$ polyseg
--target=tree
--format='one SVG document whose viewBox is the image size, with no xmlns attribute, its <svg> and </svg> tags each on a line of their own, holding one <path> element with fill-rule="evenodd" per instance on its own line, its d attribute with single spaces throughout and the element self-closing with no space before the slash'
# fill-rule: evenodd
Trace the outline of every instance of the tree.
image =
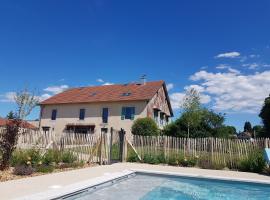
<svg viewBox="0 0 270 200">
<path fill-rule="evenodd" d="M 147 117 L 145 118 L 140 118 L 134 121 L 133 125 L 132 126 L 132 134 L 137 135 L 152 136 L 159 135 L 159 131 L 156 122 L 152 119 Z"/>
<path fill-rule="evenodd" d="M 257 138 L 261 137 L 265 137 L 265 130 L 263 126 L 261 125 L 256 125 L 254 126 L 253 127 L 253 135 L 254 133 L 253 137 L 256 138 L 257 136 Z"/>
<path fill-rule="evenodd" d="M 266 137 L 270 137 L 270 94 L 266 99 L 265 97 L 264 103 L 259 115 L 261 118 L 264 125 L 265 132 L 264 136 Z"/>
<path fill-rule="evenodd" d="M 250 122 L 248 121 L 246 121 L 244 125 L 244 132 L 247 132 L 252 133 L 252 126 Z"/>
<path fill-rule="evenodd" d="M 14 116 L 8 116 L 13 118 L 6 123 L 5 132 L 1 135 L 0 144 L 0 152 L 2 156 L 0 156 L 0 169 L 3 170 L 8 168 L 10 159 L 13 152 L 16 148 L 16 146 L 20 129 L 22 122 L 25 118 L 25 117 L 29 115 L 38 102 L 38 98 L 34 94 L 30 93 L 27 89 L 25 89 L 20 92 L 17 92 L 14 98 L 17 108 L 17 110 Z"/>
<path fill-rule="evenodd" d="M 11 120 L 14 119 L 15 119 L 15 115 L 13 111 L 11 111 L 7 114 L 6 118 Z"/>
<path fill-rule="evenodd" d="M 183 113 L 182 115 L 182 119 L 187 125 L 188 138 L 190 135 L 190 127 L 192 126 L 196 126 L 201 122 L 202 114 L 202 109 L 200 101 L 200 97 L 199 92 L 198 92 L 193 88 L 189 90 L 188 90 L 185 95 L 182 106 Z"/>
</svg>

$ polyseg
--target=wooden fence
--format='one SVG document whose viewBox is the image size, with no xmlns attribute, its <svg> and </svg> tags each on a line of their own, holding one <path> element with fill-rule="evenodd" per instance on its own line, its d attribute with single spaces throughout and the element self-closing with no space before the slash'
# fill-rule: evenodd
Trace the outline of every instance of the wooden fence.
<svg viewBox="0 0 270 200">
<path fill-rule="evenodd" d="M 26 130 L 20 133 L 18 137 L 17 148 L 22 149 L 39 148 L 44 152 L 49 149 L 57 149 L 63 151 L 70 151 L 77 156 L 78 160 L 83 160 L 92 163 L 96 163 L 107 164 L 111 162 L 111 160 L 118 161 L 120 160 L 119 131 L 112 129 L 109 133 L 102 133 L 88 134 L 69 132 L 65 132 L 58 134 L 52 131 L 45 131 L 47 132 L 36 130 Z M 4 134 L 6 130 L 4 129 L 0 129 L 0 134 Z"/>
<path fill-rule="evenodd" d="M 269 138 L 261 138 L 253 140 L 226 139 L 220 138 L 181 138 L 162 136 L 133 136 L 133 145 L 141 157 L 144 158 L 145 155 L 158 155 L 162 154 L 167 160 L 171 157 L 195 157 L 199 160 L 203 162 L 214 163 L 218 165 L 222 165 L 227 166 L 234 169 L 238 168 L 239 161 L 246 158 L 253 152 L 256 150 L 261 150 L 267 147 L 270 147 L 270 142 Z"/>
</svg>

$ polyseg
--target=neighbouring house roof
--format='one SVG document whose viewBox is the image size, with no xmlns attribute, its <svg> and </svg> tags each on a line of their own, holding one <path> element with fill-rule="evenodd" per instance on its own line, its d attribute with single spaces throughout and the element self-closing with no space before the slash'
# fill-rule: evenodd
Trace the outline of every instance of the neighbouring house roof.
<svg viewBox="0 0 270 200">
<path fill-rule="evenodd" d="M 163 81 L 156 81 L 152 82 L 147 82 L 144 84 L 133 83 L 127 84 L 107 85 L 99 86 L 85 87 L 75 88 L 69 89 L 50 98 L 40 103 L 40 105 L 66 104 L 79 103 L 88 103 L 107 102 L 130 101 L 151 100 L 160 88 L 163 87 L 165 92 L 171 114 L 173 114 L 165 82 Z"/>
<path fill-rule="evenodd" d="M 37 127 L 25 121 L 23 121 L 21 125 L 22 128 L 31 129 L 37 129 Z M 12 120 L 0 118 L 0 127 L 6 126 L 8 123 L 12 123 Z"/>
</svg>

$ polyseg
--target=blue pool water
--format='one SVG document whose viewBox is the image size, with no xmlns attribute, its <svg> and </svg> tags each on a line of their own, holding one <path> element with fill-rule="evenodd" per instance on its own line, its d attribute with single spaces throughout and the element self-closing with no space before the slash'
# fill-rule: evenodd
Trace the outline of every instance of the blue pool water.
<svg viewBox="0 0 270 200">
<path fill-rule="evenodd" d="M 221 181 L 215 180 L 194 178 L 174 177 L 138 174 L 133 177 L 113 184 L 108 183 L 101 187 L 93 190 L 85 191 L 79 194 L 69 196 L 69 197 L 64 198 L 70 200 L 140 200 L 209 200 L 207 199 L 216 200 L 224 199 L 227 200 L 270 200 L 270 185 L 227 181 Z"/>
</svg>

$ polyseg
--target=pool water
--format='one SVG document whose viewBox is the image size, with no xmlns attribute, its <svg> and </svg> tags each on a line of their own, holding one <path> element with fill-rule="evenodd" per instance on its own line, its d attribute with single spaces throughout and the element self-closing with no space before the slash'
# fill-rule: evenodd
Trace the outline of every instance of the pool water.
<svg viewBox="0 0 270 200">
<path fill-rule="evenodd" d="M 135 176 L 113 184 L 106 184 L 102 187 L 84 192 L 64 198 L 70 200 L 143 200 L 209 200 L 207 199 L 216 200 L 224 199 L 229 200 L 270 200 L 270 185 L 262 184 L 248 183 L 228 181 L 223 181 L 207 179 L 191 178 L 182 177 L 162 176 L 154 175 L 136 174 Z"/>
</svg>

